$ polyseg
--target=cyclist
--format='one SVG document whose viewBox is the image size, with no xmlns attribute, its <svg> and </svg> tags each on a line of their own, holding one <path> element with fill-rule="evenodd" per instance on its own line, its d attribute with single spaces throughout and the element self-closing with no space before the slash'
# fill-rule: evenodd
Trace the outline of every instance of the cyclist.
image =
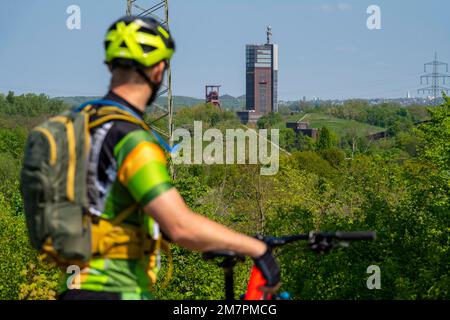
<svg viewBox="0 0 450 320">
<path fill-rule="evenodd" d="M 132 231 L 143 226 L 153 242 L 138 240 L 138 246 L 145 246 L 146 259 L 138 259 L 130 252 L 134 250 L 113 237 L 114 232 L 108 235 L 115 244 L 116 251 L 105 257 L 94 257 L 81 272 L 78 286 L 67 285 L 59 299 L 153 299 L 149 289 L 156 280 L 158 242 L 160 231 L 171 241 L 188 249 L 202 252 L 214 250 L 230 250 L 251 257 L 267 281 L 266 290 L 275 290 L 279 285 L 279 268 L 268 246 L 258 239 L 235 232 L 190 210 L 172 183 L 166 167 L 166 158 L 163 150 L 150 132 L 146 131 L 139 125 L 128 121 L 113 120 L 91 130 L 92 137 L 88 176 L 90 212 L 96 219 L 92 230 L 102 230 L 101 226 L 117 219 L 122 212 L 132 210 L 132 214 L 128 214 L 118 237 L 124 236 L 130 243 L 137 239 Z M 174 42 L 168 30 L 153 18 L 127 16 L 116 21 L 109 29 L 105 40 L 106 58 L 105 62 L 112 74 L 110 89 L 104 99 L 124 106 L 140 117 L 144 114 L 145 108 L 153 102 L 162 83 L 165 71 L 175 48 Z M 107 104 L 94 106 L 99 112 Z"/>
</svg>

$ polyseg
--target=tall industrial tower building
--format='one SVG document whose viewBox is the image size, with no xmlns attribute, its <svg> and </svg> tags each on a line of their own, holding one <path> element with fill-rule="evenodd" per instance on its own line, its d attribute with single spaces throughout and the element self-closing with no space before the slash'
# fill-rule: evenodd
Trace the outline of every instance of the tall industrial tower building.
<svg viewBox="0 0 450 320">
<path fill-rule="evenodd" d="M 272 44 L 271 38 L 272 32 L 270 25 L 267 29 L 267 43 L 260 45 L 246 45 L 246 110 L 237 113 L 243 123 L 256 122 L 262 116 L 269 113 L 278 111 L 277 91 L 278 87 L 278 44 Z"/>
</svg>

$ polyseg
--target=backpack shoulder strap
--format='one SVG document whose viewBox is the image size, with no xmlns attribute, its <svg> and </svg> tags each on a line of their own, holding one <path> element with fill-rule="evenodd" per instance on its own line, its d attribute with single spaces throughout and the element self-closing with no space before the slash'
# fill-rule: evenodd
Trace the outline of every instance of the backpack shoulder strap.
<svg viewBox="0 0 450 320">
<path fill-rule="evenodd" d="M 114 120 L 121 120 L 126 121 L 137 124 L 147 131 L 151 131 L 147 124 L 143 121 L 135 118 L 129 115 L 121 114 L 107 113 L 109 114 L 100 114 L 96 113 L 100 116 L 97 119 L 89 123 L 89 128 L 91 129 L 99 126 L 107 122 Z"/>
<path fill-rule="evenodd" d="M 86 102 L 82 104 L 78 107 L 74 109 L 75 112 L 79 112 L 91 105 L 113 106 L 121 110 L 125 111 L 133 116 L 138 119 L 140 118 L 138 114 L 129 108 L 117 102 L 110 100 L 100 99 L 102 100 L 95 100 Z"/>
<path fill-rule="evenodd" d="M 90 111 L 94 105 L 100 105 L 103 107 L 93 114 L 100 116 L 96 120 L 89 123 L 89 128 L 91 129 L 101 125 L 109 121 L 116 120 L 121 120 L 131 122 L 136 124 L 140 126 L 147 131 L 151 131 L 150 127 L 142 120 L 140 116 L 136 114 L 133 110 L 114 101 L 106 100 L 95 100 L 84 103 L 78 107 L 74 109 L 74 112 L 90 112 Z"/>
<path fill-rule="evenodd" d="M 174 151 L 169 145 L 156 131 L 152 129 L 143 121 L 139 115 L 135 112 L 129 108 L 121 104 L 114 101 L 106 100 L 93 100 L 85 103 L 73 110 L 76 112 L 80 112 L 85 111 L 89 112 L 93 105 L 102 105 L 102 108 L 95 113 L 100 117 L 88 125 L 90 129 L 94 128 L 112 120 L 119 120 L 128 121 L 136 124 L 141 126 L 145 130 L 151 133 L 155 137 L 158 142 L 164 149 L 170 153 Z"/>
</svg>

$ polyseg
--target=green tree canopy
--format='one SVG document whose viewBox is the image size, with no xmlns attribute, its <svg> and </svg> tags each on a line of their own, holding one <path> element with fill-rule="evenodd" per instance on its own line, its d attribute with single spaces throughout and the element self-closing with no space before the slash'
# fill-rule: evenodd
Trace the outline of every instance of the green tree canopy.
<svg viewBox="0 0 450 320">
<path fill-rule="evenodd" d="M 321 128 L 319 132 L 319 136 L 317 142 L 317 148 L 318 150 L 322 150 L 329 149 L 336 146 L 338 142 L 338 139 L 336 135 L 330 130 L 326 127 L 325 126 Z"/>
</svg>

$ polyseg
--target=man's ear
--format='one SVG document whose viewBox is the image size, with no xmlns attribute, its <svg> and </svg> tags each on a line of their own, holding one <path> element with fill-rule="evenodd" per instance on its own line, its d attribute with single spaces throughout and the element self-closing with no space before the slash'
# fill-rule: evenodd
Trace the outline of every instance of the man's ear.
<svg viewBox="0 0 450 320">
<path fill-rule="evenodd" d="M 164 61 L 162 61 L 156 65 L 152 68 L 152 71 L 150 77 L 153 82 L 158 83 L 162 82 L 163 80 L 165 70 L 166 66 L 166 62 Z"/>
</svg>

